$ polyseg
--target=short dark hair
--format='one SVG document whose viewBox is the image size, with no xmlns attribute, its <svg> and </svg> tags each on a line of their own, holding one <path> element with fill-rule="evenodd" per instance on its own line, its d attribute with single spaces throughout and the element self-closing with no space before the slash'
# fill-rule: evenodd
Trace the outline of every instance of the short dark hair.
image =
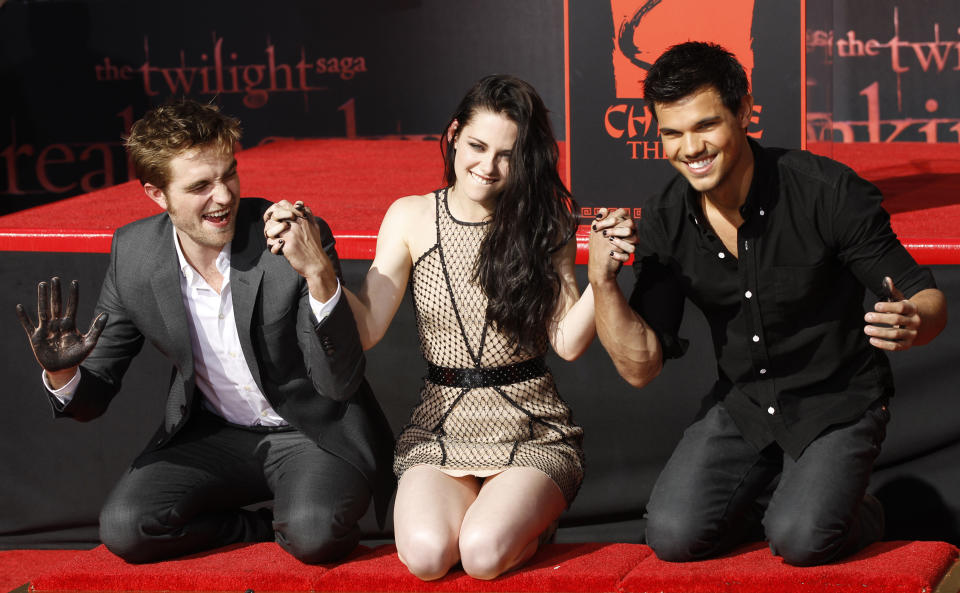
<svg viewBox="0 0 960 593">
<path fill-rule="evenodd" d="M 644 84 L 644 100 L 651 111 L 656 117 L 655 104 L 675 102 L 705 87 L 712 87 L 718 91 L 725 107 L 733 114 L 737 114 L 743 98 L 750 92 L 748 78 L 743 67 L 732 53 L 716 43 L 691 41 L 671 46 L 659 57 L 648 71 Z"/>
<path fill-rule="evenodd" d="M 137 178 L 144 184 L 149 183 L 164 190 L 169 182 L 169 164 L 172 159 L 191 147 L 211 145 L 224 152 L 232 152 L 241 135 L 240 121 L 221 113 L 216 105 L 200 103 L 189 99 L 181 99 L 154 108 L 133 124 L 129 135 L 125 140 L 125 146 L 132 161 Z"/>
</svg>

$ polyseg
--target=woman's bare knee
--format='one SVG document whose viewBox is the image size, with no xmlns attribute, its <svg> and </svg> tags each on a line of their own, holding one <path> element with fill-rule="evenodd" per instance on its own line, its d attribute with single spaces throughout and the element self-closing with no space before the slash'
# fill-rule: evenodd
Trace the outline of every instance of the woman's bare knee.
<svg viewBox="0 0 960 593">
<path fill-rule="evenodd" d="M 519 547 L 516 542 L 512 542 L 508 534 L 501 533 L 495 526 L 487 525 L 481 525 L 462 530 L 459 545 L 461 561 L 465 572 L 472 577 L 485 580 L 493 579 L 505 572 L 515 564 L 517 552 L 514 548 Z"/>
<path fill-rule="evenodd" d="M 399 558 L 407 567 L 412 574 L 423 580 L 434 580 L 443 577 L 459 559 L 456 542 L 434 531 L 428 530 L 416 530 L 411 533 L 399 534 L 396 541 Z"/>
</svg>

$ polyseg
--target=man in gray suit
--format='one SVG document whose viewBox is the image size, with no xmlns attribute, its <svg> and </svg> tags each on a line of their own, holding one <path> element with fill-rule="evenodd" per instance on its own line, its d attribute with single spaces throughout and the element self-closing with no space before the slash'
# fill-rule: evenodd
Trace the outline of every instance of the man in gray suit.
<svg viewBox="0 0 960 593">
<path fill-rule="evenodd" d="M 100 515 L 100 536 L 109 549 L 129 562 L 149 562 L 240 542 L 275 541 L 296 557 L 308 563 L 333 561 L 348 554 L 360 540 L 357 524 L 374 496 L 381 521 L 392 489 L 392 432 L 364 377 L 364 357 L 351 310 L 341 294 L 339 264 L 330 227 L 312 216 L 288 222 L 274 253 L 266 246 L 262 216 L 271 203 L 257 198 L 241 199 L 234 148 L 240 136 L 239 121 L 221 114 L 216 107 L 186 100 L 154 109 L 133 125 L 126 146 L 146 194 L 166 211 L 116 230 L 94 322 L 86 335 L 75 330 L 78 287 L 75 281 L 62 311 L 59 278 L 38 286 L 38 323 L 35 327 L 20 305 L 16 309 L 43 371 L 43 380 L 56 415 L 87 421 L 102 415 L 120 388 L 122 376 L 147 340 L 173 364 L 162 425 L 110 495 Z M 242 508 L 272 498 L 273 510 Z M 303 225 L 318 225 L 322 244 Z"/>
</svg>

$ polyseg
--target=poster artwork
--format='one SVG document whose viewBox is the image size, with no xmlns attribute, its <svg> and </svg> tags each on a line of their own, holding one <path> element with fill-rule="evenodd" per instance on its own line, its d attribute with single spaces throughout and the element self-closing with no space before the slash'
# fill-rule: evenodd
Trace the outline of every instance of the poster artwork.
<svg viewBox="0 0 960 593">
<path fill-rule="evenodd" d="M 934 12 L 888 1 L 870 4 L 871 12 L 863 18 L 846 20 L 842 14 L 838 19 L 828 5 L 812 4 L 806 34 L 808 109 L 806 116 L 806 138 L 812 142 L 923 142 L 927 143 L 960 142 L 960 100 L 956 91 L 960 68 L 960 14 L 945 2 Z"/>
<path fill-rule="evenodd" d="M 607 134 L 612 138 L 624 141 L 631 159 L 664 159 L 662 148 L 652 116 L 643 102 L 643 82 L 650 65 L 670 46 L 690 40 L 707 41 L 718 43 L 733 53 L 745 68 L 748 78 L 751 82 L 754 64 L 751 31 L 755 0 L 732 0 L 722 3 L 704 3 L 698 0 L 611 0 L 614 34 L 612 57 L 617 102 L 608 108 L 604 121 Z M 758 104 L 754 109 L 757 115 L 763 110 Z M 763 132 L 753 130 L 754 136 L 760 138 Z M 682 29 L 678 29 L 677 23 L 683 23 Z"/>
</svg>

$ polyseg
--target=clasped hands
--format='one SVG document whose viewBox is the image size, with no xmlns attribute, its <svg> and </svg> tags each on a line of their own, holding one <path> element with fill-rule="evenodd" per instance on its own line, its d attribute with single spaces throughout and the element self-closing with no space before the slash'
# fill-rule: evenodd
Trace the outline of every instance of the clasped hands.
<svg viewBox="0 0 960 593">
<path fill-rule="evenodd" d="M 324 249 L 318 223 L 311 209 L 300 200 L 292 204 L 286 200 L 281 200 L 268 208 L 263 217 L 264 223 L 264 235 L 271 253 L 285 256 L 293 269 L 307 280 L 312 295 L 323 303 L 334 295 L 337 285 L 336 273 L 330 259 Z"/>
<path fill-rule="evenodd" d="M 592 224 L 589 241 L 589 255 L 588 274 L 592 283 L 614 278 L 622 266 L 631 256 L 634 252 L 636 240 L 635 229 L 635 224 L 627 209 L 622 208 L 611 211 L 605 208 L 600 208 Z"/>
</svg>

